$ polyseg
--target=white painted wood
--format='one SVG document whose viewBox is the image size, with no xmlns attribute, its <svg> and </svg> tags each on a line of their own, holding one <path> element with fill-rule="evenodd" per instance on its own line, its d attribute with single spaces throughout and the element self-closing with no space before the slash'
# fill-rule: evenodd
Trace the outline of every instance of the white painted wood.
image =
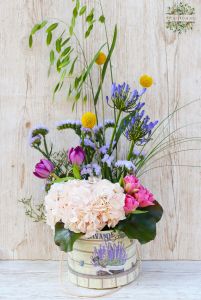
<svg viewBox="0 0 201 300">
<path fill-rule="evenodd" d="M 201 300 L 201 262 L 177 261 L 169 261 L 165 262 L 157 261 L 144 261 L 142 264 L 142 271 L 140 276 L 137 281 L 124 287 L 117 291 L 113 290 L 113 294 L 104 297 L 104 299 L 129 299 L 152 300 Z M 0 299 L 5 300 L 24 300 L 59 299 L 61 300 L 66 299 L 70 300 L 75 298 L 71 294 L 75 293 L 79 295 L 91 296 L 93 298 L 103 293 L 98 291 L 79 288 L 74 286 L 66 281 L 61 286 L 59 271 L 59 262 L 31 261 L 5 261 L 0 263 Z"/>
<path fill-rule="evenodd" d="M 71 113 L 69 102 L 63 101 L 65 93 L 61 94 L 55 103 L 51 103 L 51 94 L 54 77 L 47 79 L 48 58 L 44 35 L 38 35 L 32 51 L 28 48 L 27 41 L 28 35 L 33 24 L 47 17 L 58 17 L 65 20 L 71 7 L 70 0 L 51 1 L 29 0 L 19 0 L 15 1 L 0 1 L 0 24 L 1 28 L 0 39 L 0 130 L 1 142 L 0 146 L 1 164 L 0 178 L 1 186 L 0 209 L 0 259 L 55 259 L 59 258 L 60 253 L 53 243 L 51 230 L 45 225 L 33 223 L 24 216 L 23 208 L 18 204 L 17 199 L 33 194 L 36 203 L 43 197 L 41 193 L 43 183 L 32 176 L 32 171 L 40 156 L 30 149 L 27 143 L 27 137 L 30 127 L 38 123 L 46 123 L 52 130 L 56 121 L 75 117 Z M 190 4 L 196 8 L 196 21 L 193 31 L 180 36 L 165 29 L 165 13 L 168 5 L 173 4 L 171 0 L 154 1 L 150 0 L 103 0 L 103 5 L 108 21 L 110 38 L 115 24 L 119 26 L 117 47 L 114 57 L 114 74 L 116 81 L 128 81 L 137 83 L 138 76 L 145 72 L 151 74 L 155 80 L 155 86 L 148 91 L 146 98 L 147 109 L 154 118 L 161 118 L 168 114 L 168 105 L 170 112 L 178 100 L 180 106 L 200 96 L 201 76 L 200 60 L 201 54 L 201 6 L 199 0 L 189 0 Z M 200 200 L 201 196 L 200 169 L 174 168 L 156 169 L 149 172 L 143 177 L 143 181 L 154 193 L 159 201 L 163 204 L 165 212 L 164 217 L 158 228 L 158 235 L 155 241 L 143 247 L 143 257 L 147 259 L 201 259 L 201 242 L 200 238 L 201 214 Z M 189 107 L 175 117 L 171 126 L 172 129 L 200 120 L 201 113 L 200 102 L 195 105 Z M 201 151 L 189 152 L 183 152 L 178 155 L 170 154 L 163 160 L 163 164 L 187 164 L 200 165 Z M 64 135 L 53 130 L 50 137 L 58 146 L 67 147 L 77 142 L 71 133 L 68 139 Z M 104 33 L 103 29 L 92 36 L 92 42 L 85 46 L 88 57 L 92 56 L 97 49 L 97 45 L 104 41 Z M 189 135 L 200 136 L 200 126 L 192 126 L 180 132 L 180 136 Z M 79 105 L 77 112 L 78 117 L 91 106 L 83 107 Z M 184 146 L 180 149 L 195 148 L 201 148 L 199 143 L 194 143 L 190 147 Z M 110 92 L 109 80 L 104 89 L 105 96 Z M 91 7 L 95 0 L 86 0 Z M 97 72 L 95 72 L 93 81 L 97 82 Z M 77 30 L 81 33 L 81 27 Z M 121 152 L 125 151 L 122 146 Z"/>
</svg>

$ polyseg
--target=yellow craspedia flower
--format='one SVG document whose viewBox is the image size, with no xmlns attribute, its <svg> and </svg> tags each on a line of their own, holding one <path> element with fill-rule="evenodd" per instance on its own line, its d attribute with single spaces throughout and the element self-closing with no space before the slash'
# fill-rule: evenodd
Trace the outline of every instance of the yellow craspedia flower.
<svg viewBox="0 0 201 300">
<path fill-rule="evenodd" d="M 96 60 L 96 63 L 99 65 L 103 65 L 105 62 L 107 58 L 105 54 L 102 52 L 100 52 Z"/>
<path fill-rule="evenodd" d="M 90 112 L 85 112 L 87 113 L 83 114 L 81 121 L 84 128 L 88 128 L 92 129 L 95 126 L 96 122 L 96 117 L 94 113 Z"/>
<path fill-rule="evenodd" d="M 142 87 L 143 86 L 144 88 L 148 88 L 152 86 L 151 85 L 153 84 L 153 78 L 150 76 L 146 74 L 145 74 L 141 76 L 139 80 L 139 81 Z"/>
</svg>

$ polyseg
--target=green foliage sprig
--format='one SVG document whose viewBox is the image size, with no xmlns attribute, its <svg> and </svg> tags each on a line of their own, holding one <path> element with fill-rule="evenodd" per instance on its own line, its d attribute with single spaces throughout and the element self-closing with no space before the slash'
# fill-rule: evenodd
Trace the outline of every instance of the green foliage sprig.
<svg viewBox="0 0 201 300">
<path fill-rule="evenodd" d="M 49 56 L 49 65 L 50 63 L 48 74 L 50 74 L 52 67 L 59 75 L 59 80 L 53 88 L 53 100 L 56 94 L 64 87 L 64 83 L 67 83 L 67 98 L 73 98 L 74 102 L 72 108 L 73 110 L 79 98 L 85 102 L 88 100 L 88 96 L 90 91 L 90 96 L 93 100 L 95 113 L 98 121 L 98 116 L 96 107 L 101 90 L 101 87 L 104 81 L 108 66 L 109 66 L 111 75 L 111 81 L 113 82 L 111 58 L 116 44 L 117 32 L 117 28 L 115 26 L 113 38 L 111 45 L 109 43 L 105 18 L 102 6 L 99 1 L 101 12 L 97 17 L 94 6 L 89 11 L 87 5 L 81 5 L 80 0 L 72 1 L 74 5 L 70 25 L 61 20 L 55 20 L 58 22 L 51 22 L 51 20 L 46 20 L 34 25 L 30 33 L 29 40 L 29 47 L 33 47 L 33 38 L 38 31 L 45 29 L 47 47 L 50 47 Z M 104 26 L 106 37 L 106 42 L 102 45 L 98 47 L 97 51 L 88 63 L 85 52 L 76 32 L 76 25 L 80 20 L 84 20 L 86 27 L 85 33 L 84 35 L 86 40 L 91 35 L 95 24 L 103 24 Z M 93 83 L 91 73 L 96 60 L 100 52 L 106 45 L 107 47 L 108 53 L 106 62 L 105 62 L 101 76 L 101 81 L 96 92 Z M 82 64 L 81 71 L 78 71 L 80 66 L 80 61 Z M 89 91 L 86 93 L 85 85 Z M 79 52 L 75 49 L 79 48 Z"/>
<path fill-rule="evenodd" d="M 32 200 L 32 196 L 29 198 L 22 198 L 22 199 L 18 201 L 23 204 L 25 210 L 25 214 L 33 220 L 33 222 L 45 222 L 46 220 L 45 213 L 45 209 L 44 202 L 41 203 L 37 205 L 34 205 Z"/>
</svg>

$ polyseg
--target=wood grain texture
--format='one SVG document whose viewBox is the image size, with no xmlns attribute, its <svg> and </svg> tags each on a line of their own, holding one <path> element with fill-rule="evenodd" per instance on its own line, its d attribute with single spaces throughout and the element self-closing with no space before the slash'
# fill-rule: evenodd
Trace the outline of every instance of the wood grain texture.
<svg viewBox="0 0 201 300">
<path fill-rule="evenodd" d="M 40 156 L 28 147 L 27 138 L 30 127 L 39 123 L 47 124 L 52 130 L 50 137 L 57 144 L 57 148 L 76 145 L 77 141 L 71 133 L 68 139 L 61 133 L 57 133 L 54 129 L 55 121 L 80 117 L 83 111 L 88 110 L 91 106 L 84 107 L 81 103 L 77 108 L 75 115 L 72 115 L 70 103 L 65 101 L 65 92 L 59 96 L 55 102 L 51 101 L 52 85 L 55 81 L 55 75 L 47 79 L 48 58 L 44 35 L 38 35 L 32 50 L 28 48 L 27 38 L 33 24 L 47 17 L 67 19 L 70 0 L 66 1 L 16 0 L 18 1 L 0 1 L 0 60 L 1 64 L 0 73 L 0 128 L 1 142 L 0 146 L 1 162 L 0 178 L 1 186 L 0 213 L 0 259 L 58 259 L 60 254 L 53 242 L 51 230 L 45 225 L 33 223 L 24 216 L 23 208 L 18 203 L 18 199 L 33 194 L 36 204 L 42 197 L 43 182 L 32 176 L 32 171 Z M 193 31 L 180 35 L 173 33 L 165 28 L 165 13 L 168 5 L 173 4 L 171 0 L 154 1 L 150 0 L 102 0 L 103 5 L 108 22 L 110 38 L 116 22 L 119 26 L 117 46 L 114 55 L 114 79 L 119 82 L 126 81 L 137 84 L 137 77 L 143 73 L 149 73 L 154 77 L 155 83 L 152 89 L 147 92 L 146 99 L 147 110 L 153 118 L 161 119 L 174 108 L 178 100 L 180 106 L 192 100 L 200 97 L 201 75 L 201 5 L 199 0 L 188 1 L 196 10 L 196 21 Z M 142 180 L 154 193 L 159 201 L 163 204 L 165 212 L 163 219 L 158 227 L 158 235 L 155 241 L 143 247 L 143 258 L 148 259 L 201 259 L 200 220 L 201 211 L 200 200 L 201 196 L 200 169 L 177 167 L 165 167 L 151 170 L 144 175 Z M 198 148 L 196 152 L 182 152 L 177 155 L 169 153 L 163 160 L 163 164 L 173 165 L 184 164 L 200 165 L 201 155 L 200 144 L 194 143 L 190 145 L 184 145 L 179 149 Z M 175 115 L 170 126 L 172 130 L 193 122 L 200 121 L 201 113 L 200 101 Z M 87 57 L 91 57 L 105 38 L 103 29 L 99 29 L 98 33 L 94 33 L 89 44 L 83 41 Z M 200 135 L 200 126 L 192 125 L 178 133 L 180 137 Z M 105 84 L 104 91 L 105 96 L 110 90 L 109 79 Z M 98 80 L 98 75 L 95 70 L 93 78 L 95 84 Z M 85 0 L 89 7 L 93 5 L 94 0 Z M 121 153 L 125 152 L 125 144 L 121 145 Z M 82 25 L 77 34 L 82 35 Z"/>
<path fill-rule="evenodd" d="M 86 299 L 95 298 L 99 295 L 108 294 L 109 290 L 103 291 L 90 290 L 76 287 L 67 281 L 65 275 L 62 283 L 60 279 L 60 271 L 58 262 L 30 261 L 21 261 L 9 262 L 5 261 L 0 263 L 0 299 L 5 300 L 25 300 L 58 299 L 62 300 L 66 299 L 70 300 L 75 298 L 71 294 L 85 296 Z M 113 289 L 111 294 L 104 297 L 104 299 L 112 300 L 115 299 L 131 299 L 135 296 L 136 299 L 145 300 L 161 300 L 162 297 L 165 300 L 200 300 L 201 296 L 200 286 L 201 284 L 201 262 L 180 261 L 170 262 L 153 261 L 149 262 L 142 262 L 142 269 L 140 277 L 134 282 L 118 290 Z M 64 276 L 66 269 L 64 269 Z"/>
</svg>

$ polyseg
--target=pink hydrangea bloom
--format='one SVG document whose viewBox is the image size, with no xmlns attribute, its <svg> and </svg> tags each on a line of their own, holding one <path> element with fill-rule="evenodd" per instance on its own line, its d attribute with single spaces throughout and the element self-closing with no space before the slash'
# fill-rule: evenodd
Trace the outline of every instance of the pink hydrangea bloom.
<svg viewBox="0 0 201 300">
<path fill-rule="evenodd" d="M 138 178 L 137 178 L 133 175 L 127 175 L 123 180 L 124 184 L 124 188 L 125 192 L 132 195 L 133 194 L 139 191 L 139 190 L 141 186 L 141 185 Z"/>
<path fill-rule="evenodd" d="M 125 199 L 125 203 L 124 210 L 126 214 L 128 214 L 133 211 L 139 206 L 139 202 L 132 196 L 128 194 L 127 193 Z"/>
<path fill-rule="evenodd" d="M 136 200 L 139 202 L 139 207 L 145 207 L 150 206 L 155 204 L 153 203 L 155 200 L 153 194 L 147 189 L 142 186 L 141 187 L 140 189 L 135 195 Z"/>
</svg>

